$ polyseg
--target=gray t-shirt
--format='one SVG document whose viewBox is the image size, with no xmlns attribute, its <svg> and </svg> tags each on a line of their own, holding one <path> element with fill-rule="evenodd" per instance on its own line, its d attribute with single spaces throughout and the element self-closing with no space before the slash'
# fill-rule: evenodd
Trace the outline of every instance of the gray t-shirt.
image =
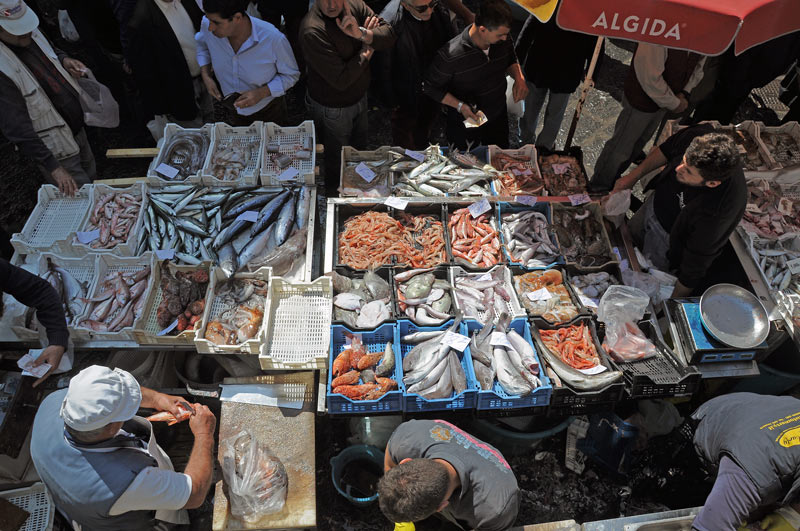
<svg viewBox="0 0 800 531">
<path fill-rule="evenodd" d="M 443 513 L 450 513 L 464 528 L 482 531 L 501 531 L 510 528 L 516 519 L 519 506 L 517 481 L 508 463 L 497 449 L 447 422 L 440 420 L 411 420 L 400 425 L 393 434 L 387 446 L 392 462 L 397 463 L 406 458 L 442 459 L 451 464 L 459 475 L 461 487 L 455 491 Z"/>
</svg>

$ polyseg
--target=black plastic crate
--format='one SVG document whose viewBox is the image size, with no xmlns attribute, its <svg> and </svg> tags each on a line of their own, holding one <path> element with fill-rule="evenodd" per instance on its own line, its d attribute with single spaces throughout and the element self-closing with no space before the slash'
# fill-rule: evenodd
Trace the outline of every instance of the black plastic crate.
<svg viewBox="0 0 800 531">
<path fill-rule="evenodd" d="M 541 148 L 537 148 L 537 162 L 541 174 L 544 175 L 545 169 L 550 166 L 551 162 L 545 162 L 545 159 L 553 155 L 557 155 L 575 158 L 580 170 L 580 174 L 575 177 L 583 184 L 584 191 L 575 193 L 588 193 L 588 177 L 583 160 L 583 154 L 582 149 L 578 146 L 573 146 L 566 150 L 556 150 L 552 151 Z M 547 188 L 545 183 L 545 189 L 547 194 L 553 196 Z"/>
<path fill-rule="evenodd" d="M 512 280 L 513 286 L 521 305 L 526 312 L 532 322 L 546 326 L 552 326 L 560 324 L 568 324 L 579 319 L 590 315 L 589 311 L 582 304 L 569 283 L 569 278 L 565 268 L 562 266 L 551 267 L 546 270 L 526 270 L 512 265 L 510 267 L 512 274 Z M 525 303 L 529 300 L 526 294 L 521 292 L 517 284 L 517 277 L 527 274 L 545 274 L 551 270 L 556 270 L 561 273 L 563 283 L 571 301 L 577 311 L 577 315 L 573 319 L 560 323 L 551 321 L 539 315 L 534 315 Z"/>
<path fill-rule="evenodd" d="M 485 213 L 488 222 L 493 226 L 497 233 L 497 240 L 500 247 L 497 250 L 498 262 L 489 266 L 482 265 L 476 265 L 469 260 L 462 257 L 457 257 L 453 254 L 455 251 L 452 245 L 452 241 L 448 241 L 448 251 L 450 264 L 459 266 L 472 271 L 487 271 L 496 265 L 506 263 L 506 258 L 502 250 L 502 246 L 500 232 L 500 227 L 497 204 L 490 202 L 491 209 Z M 475 198 L 474 201 L 467 200 L 462 203 L 450 203 L 445 206 L 448 239 L 455 239 L 454 231 L 450 230 L 449 223 L 452 215 L 455 211 L 468 208 L 470 204 L 487 198 Z"/>
<path fill-rule="evenodd" d="M 394 323 L 398 317 L 396 313 L 396 306 L 394 302 L 395 296 L 395 292 L 392 269 L 388 267 L 382 267 L 375 270 L 376 274 L 383 279 L 388 282 L 390 291 L 390 300 L 387 304 L 390 312 L 390 318 L 378 324 L 377 326 L 387 323 Z M 354 279 L 362 279 L 367 272 L 358 271 L 354 271 L 349 268 L 342 266 L 334 268 L 334 271 L 339 274 Z M 334 305 L 332 312 L 332 324 L 341 325 L 354 331 L 373 330 L 374 328 L 359 328 L 344 321 L 336 318 L 337 313 Z M 334 290 L 334 297 L 340 293 Z"/>
<path fill-rule="evenodd" d="M 434 267 L 445 266 L 449 263 L 450 249 L 449 235 L 447 230 L 446 215 L 444 207 L 442 204 L 415 201 L 411 200 L 403 210 L 396 209 L 392 209 L 392 216 L 402 222 L 403 212 L 412 216 L 427 215 L 433 216 L 438 221 L 442 223 L 442 235 L 444 242 L 444 255 L 441 262 Z M 406 263 L 405 257 L 397 256 L 395 262 L 396 269 L 410 269 L 421 266 Z"/>
<path fill-rule="evenodd" d="M 381 203 L 370 203 L 361 205 L 347 204 L 339 204 L 335 205 L 334 217 L 335 229 L 336 233 L 333 248 L 333 262 L 335 267 L 339 267 L 346 268 L 352 271 L 365 271 L 369 268 L 360 269 L 340 262 L 339 251 L 339 237 L 344 227 L 344 223 L 350 218 L 364 213 L 370 211 L 383 212 L 392 216 L 393 209 Z M 394 259 L 390 259 L 389 263 L 379 264 L 375 263 L 370 265 L 376 267 L 393 266 L 395 262 Z"/>
</svg>

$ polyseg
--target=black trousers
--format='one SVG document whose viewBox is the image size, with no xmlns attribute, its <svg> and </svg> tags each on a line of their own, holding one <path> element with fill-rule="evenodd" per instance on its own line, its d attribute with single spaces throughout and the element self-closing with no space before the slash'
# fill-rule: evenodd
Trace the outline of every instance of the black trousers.
<svg viewBox="0 0 800 531">
<path fill-rule="evenodd" d="M 507 111 L 503 111 L 502 115 L 490 120 L 480 127 L 472 128 L 466 128 L 463 123 L 463 116 L 453 109 L 449 109 L 448 113 L 446 130 L 448 143 L 461 150 L 469 149 L 473 149 L 479 145 L 487 145 L 494 144 L 506 150 L 509 146 L 509 141 L 508 137 L 509 127 Z"/>
</svg>

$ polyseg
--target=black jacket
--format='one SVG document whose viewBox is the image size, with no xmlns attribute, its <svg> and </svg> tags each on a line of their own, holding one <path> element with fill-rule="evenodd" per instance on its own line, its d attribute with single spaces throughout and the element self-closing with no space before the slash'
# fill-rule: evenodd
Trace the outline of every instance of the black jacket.
<svg viewBox="0 0 800 531">
<path fill-rule="evenodd" d="M 125 54 L 131 67 L 146 110 L 152 115 L 169 114 L 180 120 L 191 120 L 197 116 L 198 111 L 194 95 L 193 81 L 177 38 L 164 15 L 154 2 L 159 0 L 139 0 L 127 26 L 127 39 Z M 194 0 L 186 0 L 182 2 L 194 26 L 198 32 L 203 15 Z"/>
</svg>

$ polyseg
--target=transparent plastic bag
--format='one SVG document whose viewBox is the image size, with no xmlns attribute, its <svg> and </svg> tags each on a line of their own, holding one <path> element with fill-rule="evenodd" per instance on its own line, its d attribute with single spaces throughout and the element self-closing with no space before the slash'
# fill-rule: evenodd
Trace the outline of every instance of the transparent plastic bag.
<svg viewBox="0 0 800 531">
<path fill-rule="evenodd" d="M 224 479 L 227 485 L 232 516 L 248 522 L 255 522 L 264 516 L 278 512 L 284 508 L 288 489 L 288 477 L 282 463 L 269 449 L 266 445 L 259 443 L 251 433 L 246 429 L 233 436 L 220 441 L 220 457 Z"/>
<path fill-rule="evenodd" d="M 626 214 L 630 207 L 631 199 L 631 190 L 624 190 L 612 193 L 601 200 L 601 206 L 604 217 L 610 221 L 618 228 L 624 219 Z"/>
<path fill-rule="evenodd" d="M 645 336 L 635 323 L 642 319 L 649 302 L 649 296 L 641 290 L 630 286 L 611 286 L 605 293 L 600 301 L 597 314 L 599 320 L 605 323 L 606 327 L 605 339 L 602 346 L 616 361 L 623 362 L 642 360 L 652 356 L 656 353 L 656 348 Z"/>
<path fill-rule="evenodd" d="M 104 128 L 116 128 L 119 124 L 119 106 L 108 88 L 104 85 L 98 82 L 91 70 L 88 70 L 85 76 L 77 79 L 78 83 L 83 92 L 80 96 L 81 107 L 84 112 L 84 118 L 86 125 Z"/>
</svg>

